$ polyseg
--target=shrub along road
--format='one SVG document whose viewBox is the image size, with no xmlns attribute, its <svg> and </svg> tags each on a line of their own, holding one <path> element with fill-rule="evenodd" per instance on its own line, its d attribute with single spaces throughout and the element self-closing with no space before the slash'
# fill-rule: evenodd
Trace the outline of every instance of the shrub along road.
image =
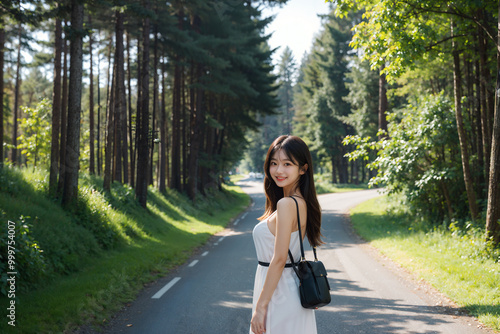
<svg viewBox="0 0 500 334">
<path fill-rule="evenodd" d="M 462 315 L 431 289 L 414 280 L 395 265 L 381 257 L 352 233 L 345 214 L 349 208 L 378 195 L 377 189 L 356 192 L 321 195 L 320 200 L 323 211 L 323 232 L 326 243 L 319 250 L 318 255 L 327 268 L 332 291 L 332 304 L 317 311 L 318 333 L 455 333 L 487 333 L 474 319 Z M 146 287 L 134 302 L 128 305 L 105 328 L 105 333 L 229 333 L 236 334 L 248 332 L 251 315 L 253 282 L 256 265 L 256 257 L 252 237 L 252 230 L 264 208 L 265 197 L 262 192 L 262 183 L 246 179 L 240 184 L 252 198 L 254 204 L 243 213 L 223 232 L 215 236 L 196 255 L 168 276 Z M 305 256 L 312 259 L 311 250 Z"/>
</svg>

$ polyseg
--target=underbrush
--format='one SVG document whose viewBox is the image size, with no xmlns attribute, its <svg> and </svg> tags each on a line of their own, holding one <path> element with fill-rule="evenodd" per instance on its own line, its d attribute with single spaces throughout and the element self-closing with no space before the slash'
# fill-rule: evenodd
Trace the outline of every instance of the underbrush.
<svg viewBox="0 0 500 334">
<path fill-rule="evenodd" d="M 390 210 L 394 202 L 387 197 L 383 197 L 369 201 L 352 210 L 351 217 L 355 229 L 362 237 L 386 255 L 428 282 L 486 325 L 496 330 L 500 330 L 500 290 L 498 284 L 500 280 L 500 249 L 485 240 L 484 226 L 468 222 L 449 222 L 437 226 L 427 222 L 418 220 L 399 210 Z"/>
</svg>

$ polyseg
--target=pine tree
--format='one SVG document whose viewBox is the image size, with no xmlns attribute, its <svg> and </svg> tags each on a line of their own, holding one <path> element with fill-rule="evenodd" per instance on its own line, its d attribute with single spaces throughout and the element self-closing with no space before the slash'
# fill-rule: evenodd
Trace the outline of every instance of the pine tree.
<svg viewBox="0 0 500 334">
<path fill-rule="evenodd" d="M 70 51 L 71 55 L 70 66 L 69 94 L 68 99 L 68 115 L 67 138 L 64 184 L 62 201 L 63 205 L 68 205 L 76 200 L 78 193 L 78 183 L 80 148 L 80 130 L 81 108 L 82 82 L 83 61 L 82 57 L 83 53 L 83 26 L 84 6 L 79 0 L 72 0 L 71 5 L 71 46 Z"/>
</svg>

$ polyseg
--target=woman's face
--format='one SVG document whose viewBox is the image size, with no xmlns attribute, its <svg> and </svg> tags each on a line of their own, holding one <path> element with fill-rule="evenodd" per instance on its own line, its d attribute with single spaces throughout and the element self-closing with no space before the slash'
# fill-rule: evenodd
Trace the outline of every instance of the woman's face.
<svg viewBox="0 0 500 334">
<path fill-rule="evenodd" d="M 299 166 L 294 163 L 285 153 L 284 151 L 280 149 L 274 153 L 274 154 L 271 158 L 269 170 L 271 177 L 275 181 L 276 185 L 282 188 L 287 189 L 291 189 L 299 180 L 300 176 L 304 174 L 304 171 L 300 170 Z"/>
</svg>

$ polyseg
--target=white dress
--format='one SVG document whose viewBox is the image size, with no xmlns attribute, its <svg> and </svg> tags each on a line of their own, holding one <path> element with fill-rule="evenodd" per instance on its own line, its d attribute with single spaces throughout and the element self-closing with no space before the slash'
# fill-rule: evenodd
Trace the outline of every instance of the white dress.
<svg viewBox="0 0 500 334">
<path fill-rule="evenodd" d="M 284 268 L 280 279 L 269 304 L 266 320 L 266 334 L 317 334 L 315 314 L 314 310 L 306 309 L 301 306 L 298 288 L 298 279 L 293 268 Z M 275 238 L 267 226 L 267 219 L 257 224 L 253 230 L 253 235 L 258 261 L 270 263 L 274 253 L 274 248 Z M 254 311 L 265 281 L 267 273 L 269 267 L 257 265 L 257 268 L 254 285 L 252 315 Z M 299 234 L 297 230 L 291 233 L 290 247 L 289 248 L 296 262 L 300 260 L 300 251 Z M 253 334 L 250 328 L 250 334 Z M 290 262 L 289 257 L 287 262 Z"/>
</svg>

